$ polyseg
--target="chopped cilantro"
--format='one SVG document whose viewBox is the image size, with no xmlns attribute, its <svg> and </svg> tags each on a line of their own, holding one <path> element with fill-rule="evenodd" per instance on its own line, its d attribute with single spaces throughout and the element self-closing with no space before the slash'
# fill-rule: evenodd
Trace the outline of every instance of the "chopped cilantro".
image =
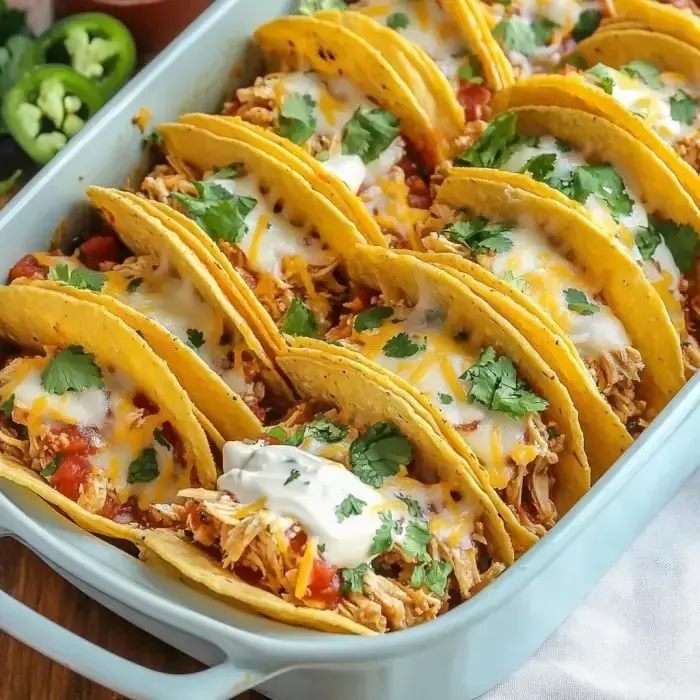
<svg viewBox="0 0 700 700">
<path fill-rule="evenodd" d="M 564 292 L 564 294 L 568 309 L 578 314 L 586 316 L 591 315 L 599 311 L 599 306 L 589 301 L 586 295 L 583 291 L 573 288 L 567 288 Z"/>
<path fill-rule="evenodd" d="M 455 157 L 455 165 L 493 168 L 497 168 L 505 163 L 524 141 L 516 132 L 517 118 L 515 112 L 506 112 L 493 118 L 489 125 L 479 139 L 466 150 Z"/>
<path fill-rule="evenodd" d="M 599 63 L 585 71 L 590 75 L 596 79 L 596 84 L 607 94 L 612 95 L 614 86 L 614 82 L 612 76 L 609 71 L 608 67 L 603 64 Z"/>
<path fill-rule="evenodd" d="M 472 84 L 483 84 L 484 81 L 482 67 L 478 57 L 474 55 L 469 55 L 467 58 L 467 63 L 461 66 L 458 71 L 458 76 L 460 79 Z"/>
<path fill-rule="evenodd" d="M 188 345 L 194 349 L 200 349 L 204 343 L 204 335 L 202 331 L 198 329 L 193 328 L 189 328 L 187 331 Z"/>
<path fill-rule="evenodd" d="M 49 464 L 43 469 L 38 473 L 43 477 L 49 477 L 54 475 L 60 466 L 63 458 L 62 454 L 58 452 L 53 458 Z"/>
<path fill-rule="evenodd" d="M 385 344 L 382 349 L 385 356 L 393 358 L 403 358 L 410 357 L 425 350 L 427 346 L 426 339 L 415 339 L 405 332 L 401 332 L 389 339 Z"/>
<path fill-rule="evenodd" d="M 4 414 L 6 418 L 11 418 L 14 409 L 15 401 L 15 395 L 13 392 L 4 403 L 0 406 L 0 410 Z"/>
<path fill-rule="evenodd" d="M 236 178 L 240 173 L 242 165 L 238 163 L 232 163 L 227 166 L 221 167 L 214 167 L 213 172 L 213 177 L 221 179 L 231 179 Z"/>
<path fill-rule="evenodd" d="M 397 494 L 397 498 L 401 501 L 406 504 L 409 514 L 414 517 L 422 517 L 422 511 L 420 505 L 416 500 L 401 494 Z"/>
<path fill-rule="evenodd" d="M 681 123 L 689 125 L 692 124 L 696 117 L 698 108 L 697 102 L 687 93 L 683 90 L 679 88 L 670 98 L 670 109 L 672 119 Z"/>
<path fill-rule="evenodd" d="M 318 326 L 317 321 L 313 313 L 309 307 L 295 296 L 288 309 L 281 328 L 282 332 L 294 336 L 318 338 Z"/>
<path fill-rule="evenodd" d="M 324 543 L 319 543 L 317 547 L 317 552 L 321 554 L 324 554 L 326 550 L 326 544 Z"/>
<path fill-rule="evenodd" d="M 289 436 L 284 437 L 284 443 L 287 445 L 296 447 L 300 446 L 303 442 L 305 437 L 306 431 L 306 426 L 302 426 Z"/>
<path fill-rule="evenodd" d="M 167 448 L 171 448 L 171 444 L 165 436 L 164 432 L 160 428 L 156 428 L 153 434 L 155 441 L 162 446 Z"/>
<path fill-rule="evenodd" d="M 308 95 L 297 93 L 293 93 L 285 97 L 280 112 L 278 134 L 298 145 L 303 145 L 315 132 L 317 123 L 314 113 L 316 102 Z"/>
<path fill-rule="evenodd" d="M 151 131 L 148 135 L 143 138 L 143 143 L 150 146 L 162 147 L 163 143 L 163 139 L 160 133 L 156 131 Z"/>
<path fill-rule="evenodd" d="M 50 358 L 41 376 L 41 385 L 50 394 L 62 395 L 69 391 L 81 391 L 91 388 L 104 388 L 101 371 L 95 362 L 94 354 L 86 353 L 81 346 L 74 345 L 62 350 Z"/>
<path fill-rule="evenodd" d="M 430 532 L 427 521 L 421 520 L 413 520 L 408 523 L 405 530 L 405 538 L 402 547 L 405 552 L 413 558 L 421 560 L 427 557 L 427 547 L 430 541 Z"/>
<path fill-rule="evenodd" d="M 445 405 L 449 405 L 453 403 L 454 399 L 450 394 L 446 394 L 444 393 L 438 392 L 438 397 L 440 401 L 441 404 Z"/>
<path fill-rule="evenodd" d="M 349 450 L 349 458 L 351 470 L 364 483 L 378 489 L 387 477 L 397 474 L 402 466 L 408 465 L 411 461 L 413 456 L 413 451 L 411 443 L 401 435 L 396 426 L 389 422 L 381 422 L 373 425 L 353 441 Z"/>
<path fill-rule="evenodd" d="M 363 162 L 367 164 L 378 158 L 389 146 L 399 134 L 399 119 L 389 112 L 380 108 L 363 107 L 358 107 L 343 129 L 342 144 L 342 153 L 359 155 Z"/>
<path fill-rule="evenodd" d="M 432 560 L 429 562 L 420 564 L 414 568 L 410 581 L 411 587 L 416 588 L 425 587 L 436 595 L 441 597 L 445 595 L 448 581 L 454 566 L 449 562 Z"/>
<path fill-rule="evenodd" d="M 277 440 L 284 441 L 287 439 L 287 434 L 284 428 L 278 425 L 270 428 L 266 430 L 266 434 L 272 438 Z"/>
<path fill-rule="evenodd" d="M 375 533 L 369 552 L 369 556 L 375 556 L 389 550 L 392 546 L 393 542 L 393 538 L 395 534 L 400 534 L 401 530 L 400 525 L 394 521 L 390 512 L 383 511 L 379 513 L 381 524 Z"/>
<path fill-rule="evenodd" d="M 192 181 L 197 193 L 196 197 L 180 193 L 173 193 L 172 197 L 183 204 L 190 218 L 197 223 L 204 232 L 215 241 L 223 240 L 238 244 L 248 232 L 248 227 L 244 218 L 257 206 L 257 200 L 251 197 L 232 194 L 224 187 L 215 183 L 200 181 Z"/>
<path fill-rule="evenodd" d="M 620 216 L 629 215 L 632 211 L 634 204 L 626 189 L 624 181 L 612 165 L 607 164 L 588 166 L 580 166 L 575 169 L 568 178 L 562 179 L 550 178 L 546 180 L 547 184 L 563 192 L 567 196 L 584 205 L 589 196 L 594 195 L 605 202 L 608 206 L 612 217 L 618 222 Z"/>
<path fill-rule="evenodd" d="M 357 315 L 354 322 L 354 329 L 359 332 L 379 328 L 384 320 L 392 316 L 393 310 L 389 307 L 378 306 L 366 310 Z"/>
<path fill-rule="evenodd" d="M 137 277 L 130 280 L 127 286 L 126 291 L 130 294 L 134 292 L 142 285 L 144 281 L 142 277 Z"/>
<path fill-rule="evenodd" d="M 294 468 L 290 471 L 289 475 L 283 484 L 285 486 L 300 478 L 300 472 L 298 469 Z"/>
<path fill-rule="evenodd" d="M 159 476 L 159 471 L 155 449 L 151 448 L 146 448 L 137 459 L 131 462 L 128 470 L 127 483 L 131 484 L 140 483 L 150 483 Z"/>
<path fill-rule="evenodd" d="M 586 9 L 581 12 L 572 31 L 572 37 L 577 43 L 593 34 L 598 28 L 602 18 L 602 14 L 599 10 L 591 9 Z"/>
<path fill-rule="evenodd" d="M 536 20 L 531 24 L 517 15 L 499 21 L 493 29 L 493 35 L 507 52 L 517 52 L 529 57 L 537 52 L 538 48 L 546 45 L 551 39 L 553 29 L 556 25 L 548 19 Z"/>
<path fill-rule="evenodd" d="M 632 77 L 640 80 L 649 87 L 653 89 L 657 89 L 662 88 L 662 82 L 660 77 L 661 73 L 659 69 L 651 62 L 640 60 L 634 60 L 620 68 L 620 72 Z"/>
<path fill-rule="evenodd" d="M 401 29 L 405 29 L 409 24 L 409 18 L 407 14 L 403 12 L 394 12 L 387 17 L 386 23 L 389 28 L 397 31 Z"/>
<path fill-rule="evenodd" d="M 558 138 L 555 138 L 556 145 L 559 150 L 563 153 L 567 153 L 571 151 L 572 147 L 566 142 Z"/>
<path fill-rule="evenodd" d="M 78 268 L 70 270 L 65 263 L 60 263 L 49 270 L 48 279 L 62 282 L 77 289 L 87 290 L 97 292 L 101 291 L 104 285 L 106 278 L 105 274 L 94 270 Z"/>
<path fill-rule="evenodd" d="M 557 438 L 561 435 L 560 434 L 556 427 L 552 426 L 548 426 L 547 429 L 548 438 L 553 439 Z"/>
<path fill-rule="evenodd" d="M 531 391 L 528 385 L 517 377 L 516 367 L 510 358 L 503 356 L 498 357 L 495 349 L 489 346 L 485 348 L 476 364 L 464 373 L 459 379 L 471 381 L 468 397 L 470 402 L 482 404 L 490 409 L 503 412 L 515 418 L 520 418 L 530 412 L 540 412 L 547 408 L 548 402 Z"/>
<path fill-rule="evenodd" d="M 579 55 L 569 55 L 563 60 L 563 66 L 570 65 L 580 70 L 585 70 L 587 66 L 585 59 Z"/>
<path fill-rule="evenodd" d="M 513 242 L 506 234 L 512 230 L 514 224 L 506 222 L 491 222 L 483 217 L 475 217 L 469 220 L 460 220 L 448 225 L 440 232 L 453 242 L 468 247 L 473 254 L 483 254 L 491 252 L 498 253 L 506 252 L 512 248 Z"/>
<path fill-rule="evenodd" d="M 326 443 L 336 443 L 341 441 L 348 435 L 348 426 L 336 423 L 323 415 L 310 423 L 306 427 L 306 432 L 318 441 Z"/>
<path fill-rule="evenodd" d="M 515 276 L 511 270 L 507 270 L 505 274 L 502 279 L 509 284 L 518 290 L 523 293 L 527 293 L 529 286 L 528 281 L 521 276 Z"/>
<path fill-rule="evenodd" d="M 643 260 L 651 260 L 658 246 L 663 241 L 660 232 L 649 222 L 648 226 L 638 228 L 635 234 L 635 242 Z"/>
<path fill-rule="evenodd" d="M 552 153 L 541 153 L 529 159 L 521 171 L 523 173 L 528 173 L 535 179 L 539 181 L 544 181 L 546 177 L 550 175 L 554 168 L 558 154 Z"/>
<path fill-rule="evenodd" d="M 350 494 L 336 507 L 335 512 L 337 520 L 339 523 L 352 516 L 361 514 L 364 508 L 367 504 L 366 502 Z"/>
<path fill-rule="evenodd" d="M 543 18 L 532 21 L 532 31 L 534 35 L 537 46 L 547 46 L 551 41 L 554 28 L 558 26 L 555 22 L 547 18 Z"/>
<path fill-rule="evenodd" d="M 319 11 L 328 10 L 346 10 L 347 6 L 344 0 L 301 0 L 299 8 L 299 13 L 303 15 L 312 15 Z"/>
<path fill-rule="evenodd" d="M 681 272 L 688 273 L 693 269 L 696 256 L 700 250 L 700 245 L 697 232 L 689 225 L 680 225 L 670 220 L 665 220 L 653 215 L 649 220 L 648 226 L 660 234 L 669 249 L 676 264 Z"/>
<path fill-rule="evenodd" d="M 363 576 L 371 569 L 368 563 L 362 563 L 354 568 L 345 568 L 341 569 L 341 574 L 343 581 L 341 585 L 341 591 L 345 593 L 363 593 Z"/>
</svg>

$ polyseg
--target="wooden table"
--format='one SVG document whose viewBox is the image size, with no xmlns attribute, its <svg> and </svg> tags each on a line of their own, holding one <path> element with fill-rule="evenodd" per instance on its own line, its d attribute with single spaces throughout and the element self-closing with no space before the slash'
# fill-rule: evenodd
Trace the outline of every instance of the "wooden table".
<svg viewBox="0 0 700 700">
<path fill-rule="evenodd" d="M 14 540 L 0 540 L 0 588 L 71 631 L 121 656 L 161 671 L 187 673 L 202 669 L 202 665 L 128 623 L 83 594 L 59 576 L 32 553 Z M 122 696 L 107 690 L 77 675 L 44 657 L 8 636 L 0 633 L 0 700 L 122 700 Z M 236 700 L 264 700 L 257 693 L 247 693 Z"/>
</svg>

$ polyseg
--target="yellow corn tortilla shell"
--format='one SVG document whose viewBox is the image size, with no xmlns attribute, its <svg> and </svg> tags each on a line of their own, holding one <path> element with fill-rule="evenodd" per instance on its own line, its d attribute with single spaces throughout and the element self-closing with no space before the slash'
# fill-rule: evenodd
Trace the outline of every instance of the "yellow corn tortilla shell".
<svg viewBox="0 0 700 700">
<path fill-rule="evenodd" d="M 242 163 L 247 171 L 253 174 L 284 202 L 285 216 L 289 221 L 301 222 L 300 231 L 313 229 L 333 253 L 343 259 L 353 255 L 355 249 L 366 245 L 366 241 L 354 226 L 328 201 L 314 190 L 311 185 L 289 168 L 280 166 L 273 157 L 243 141 L 220 137 L 208 131 L 186 124 L 163 124 L 160 129 L 167 150 L 184 163 L 204 172 L 233 163 Z M 171 213 L 172 221 L 179 226 L 173 229 L 184 241 L 184 229 L 189 233 L 188 243 L 208 266 L 213 262 L 221 267 L 229 277 L 239 303 L 232 299 L 250 326 L 272 352 L 281 352 L 284 345 L 276 325 L 238 271 L 229 263 L 224 262 L 225 256 L 200 227 L 183 215 L 177 216 Z M 197 239 L 202 245 L 195 247 L 192 243 L 192 239 Z M 161 213 L 165 214 L 165 208 L 160 205 Z M 208 252 L 201 252 L 205 246 Z"/>
<path fill-rule="evenodd" d="M 275 56 L 296 65 L 301 69 L 311 69 L 325 76 L 342 76 L 349 79 L 380 106 L 399 118 L 401 130 L 429 166 L 435 167 L 448 156 L 449 147 L 445 139 L 431 122 L 429 116 L 391 65 L 383 58 L 382 54 L 357 35 L 339 25 L 310 17 L 288 16 L 274 20 L 259 27 L 253 36 L 268 56 Z"/>
<path fill-rule="evenodd" d="M 182 441 L 184 458 L 188 467 L 195 472 L 200 485 L 211 488 L 216 484 L 216 468 L 204 431 L 198 422 L 190 399 L 165 364 L 136 332 L 101 306 L 33 285 L 15 284 L 0 287 L 0 337 L 14 342 L 24 348 L 38 351 L 44 346 L 63 348 L 78 344 L 94 356 L 99 366 L 115 367 L 132 379 L 137 386 L 164 411 Z M 58 492 L 28 469 L 2 456 L 0 475 L 28 488 L 63 511 L 85 529 L 110 536 L 134 539 L 133 529 L 88 512 Z"/>
<path fill-rule="evenodd" d="M 418 103 L 426 112 L 431 122 L 444 136 L 448 142 L 448 150 L 452 150 L 450 145 L 463 134 L 465 126 L 465 115 L 447 78 L 427 54 L 417 45 L 409 41 L 398 32 L 380 24 L 361 12 L 329 10 L 315 13 L 314 17 L 321 20 L 336 23 L 354 33 L 380 52 L 384 58 L 399 75 Z"/>
<path fill-rule="evenodd" d="M 379 226 L 358 197 L 335 175 L 326 170 L 322 164 L 301 147 L 267 129 L 254 125 L 236 117 L 191 113 L 179 117 L 180 122 L 205 129 L 218 136 L 242 141 L 274 158 L 278 163 L 287 166 L 303 178 L 318 192 L 331 202 L 353 224 L 369 243 L 386 247 L 386 242 Z"/>
<path fill-rule="evenodd" d="M 204 587 L 209 591 L 235 602 L 249 611 L 253 611 L 273 619 L 298 627 L 304 627 L 324 632 L 366 635 L 373 635 L 377 633 L 330 610 L 322 610 L 305 607 L 298 607 L 265 590 L 246 583 L 229 570 L 223 568 L 220 562 L 197 546 L 184 541 L 172 531 L 163 529 L 145 531 L 143 543 L 146 549 L 145 563 L 149 564 L 150 554 L 154 554 L 181 573 L 185 578 Z"/>
</svg>

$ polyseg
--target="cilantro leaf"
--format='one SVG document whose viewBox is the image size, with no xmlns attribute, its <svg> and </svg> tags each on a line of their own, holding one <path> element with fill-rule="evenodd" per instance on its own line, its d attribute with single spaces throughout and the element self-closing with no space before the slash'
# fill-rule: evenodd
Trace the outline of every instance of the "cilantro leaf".
<svg viewBox="0 0 700 700">
<path fill-rule="evenodd" d="M 94 354 L 86 353 L 81 346 L 74 345 L 62 350 L 50 358 L 41 376 L 41 385 L 50 394 L 62 395 L 69 391 L 81 391 L 91 388 L 104 389 L 101 370 L 96 364 Z"/>
<path fill-rule="evenodd" d="M 348 426 L 336 423 L 323 415 L 310 423 L 306 427 L 306 432 L 318 441 L 326 443 L 336 443 L 341 441 L 348 435 Z"/>
<path fill-rule="evenodd" d="M 204 335 L 202 331 L 198 329 L 194 328 L 190 328 L 186 330 L 187 336 L 187 344 L 195 350 L 201 348 L 204 343 Z"/>
<path fill-rule="evenodd" d="M 419 503 L 416 500 L 401 494 L 397 494 L 397 498 L 401 501 L 407 505 L 409 514 L 414 517 L 422 517 L 422 510 Z"/>
<path fill-rule="evenodd" d="M 529 159 L 521 171 L 523 173 L 528 173 L 535 179 L 539 181 L 544 181 L 546 177 L 550 175 L 554 168 L 558 154 L 550 153 L 542 153 Z"/>
<path fill-rule="evenodd" d="M 440 401 L 441 404 L 445 405 L 449 405 L 453 403 L 454 399 L 450 394 L 446 394 L 444 393 L 438 392 L 438 397 Z"/>
<path fill-rule="evenodd" d="M 426 340 L 414 339 L 405 332 L 401 332 L 389 339 L 385 344 L 382 349 L 385 356 L 393 358 L 403 358 L 410 357 L 425 350 L 427 346 Z"/>
<path fill-rule="evenodd" d="M 490 346 L 485 348 L 477 362 L 459 378 L 471 382 L 468 395 L 470 403 L 479 403 L 490 409 L 503 412 L 515 418 L 520 418 L 530 412 L 540 412 L 547 408 L 548 402 L 531 391 L 528 385 L 517 377 L 516 367 L 510 358 L 503 356 L 498 357 L 495 349 Z"/>
<path fill-rule="evenodd" d="M 298 145 L 303 145 L 315 132 L 317 125 L 317 121 L 313 113 L 317 103 L 309 95 L 298 93 L 293 93 L 285 97 L 280 112 L 278 134 Z"/>
<path fill-rule="evenodd" d="M 156 147 L 160 148 L 163 144 L 163 140 L 162 135 L 156 130 L 152 131 L 142 139 L 142 142 L 147 145 Z"/>
<path fill-rule="evenodd" d="M 381 524 L 375 533 L 369 552 L 369 556 L 375 556 L 389 550 L 392 547 L 394 535 L 400 533 L 401 529 L 399 524 L 393 520 L 391 513 L 383 511 L 379 513 Z"/>
<path fill-rule="evenodd" d="M 587 297 L 583 291 L 573 288 L 567 288 L 564 292 L 564 294 L 568 309 L 578 314 L 586 316 L 591 315 L 599 311 L 599 306 L 589 301 Z"/>
<path fill-rule="evenodd" d="M 467 63 L 461 66 L 458 71 L 458 76 L 460 79 L 472 84 L 483 84 L 484 80 L 482 67 L 478 57 L 472 54 L 467 57 Z"/>
<path fill-rule="evenodd" d="M 670 98 L 670 109 L 672 119 L 681 123 L 689 125 L 692 124 L 696 117 L 698 108 L 697 102 L 687 93 L 683 90 L 679 88 Z"/>
<path fill-rule="evenodd" d="M 526 56 L 531 56 L 537 51 L 538 45 L 538 38 L 529 23 L 517 16 L 501 20 L 492 30 L 493 37 L 501 44 L 505 51 L 521 53 Z"/>
<path fill-rule="evenodd" d="M 651 216 L 648 225 L 660 234 L 670 251 L 676 264 L 681 272 L 686 273 L 691 272 L 694 266 L 696 256 L 700 250 L 700 244 L 697 232 L 689 225 L 680 225 L 670 220 L 666 220 L 656 216 Z"/>
<path fill-rule="evenodd" d="M 401 29 L 405 29 L 410 23 L 409 18 L 407 14 L 403 12 L 394 12 L 387 17 L 386 23 L 389 28 L 397 31 Z"/>
<path fill-rule="evenodd" d="M 0 196 L 8 194 L 16 186 L 20 179 L 23 171 L 18 169 L 13 172 L 9 177 L 4 180 L 0 181 Z"/>
<path fill-rule="evenodd" d="M 142 277 L 135 277 L 130 280 L 127 286 L 126 292 L 130 294 L 134 292 L 143 284 L 144 280 Z"/>
<path fill-rule="evenodd" d="M 342 153 L 359 155 L 363 162 L 367 164 L 377 159 L 390 145 L 400 133 L 398 118 L 389 112 L 380 108 L 371 108 L 362 106 L 358 108 L 343 129 L 342 144 Z"/>
<path fill-rule="evenodd" d="M 299 8 L 299 13 L 303 15 L 312 15 L 319 11 L 328 10 L 339 10 L 343 11 L 347 9 L 347 6 L 344 0 L 301 0 Z"/>
<path fill-rule="evenodd" d="M 528 281 L 521 276 L 515 276 L 511 270 L 507 270 L 502 279 L 509 284 L 518 290 L 523 293 L 527 293 L 529 286 Z"/>
<path fill-rule="evenodd" d="M 662 88 L 662 84 L 660 76 L 661 72 L 653 63 L 641 60 L 634 60 L 620 68 L 620 72 L 632 77 L 640 80 L 649 87 L 653 89 L 658 89 Z"/>
<path fill-rule="evenodd" d="M 498 253 L 506 252 L 512 248 L 513 242 L 507 235 L 515 225 L 508 222 L 491 222 L 483 217 L 474 217 L 469 220 L 461 220 L 448 225 L 440 232 L 453 242 L 468 247 L 473 254 L 483 254 L 491 252 Z"/>
<path fill-rule="evenodd" d="M 466 150 L 455 157 L 455 165 L 493 168 L 497 168 L 504 164 L 525 140 L 516 133 L 517 117 L 514 112 L 505 112 L 493 118 L 479 139 Z"/>
<path fill-rule="evenodd" d="M 14 409 L 15 401 L 15 395 L 13 392 L 8 398 L 0 407 L 0 409 L 6 418 L 11 418 Z"/>
<path fill-rule="evenodd" d="M 437 561 L 433 560 L 429 562 L 420 564 L 414 568 L 410 581 L 411 587 L 416 588 L 425 587 L 439 597 L 445 596 L 448 581 L 453 569 L 453 565 L 449 562 Z"/>
<path fill-rule="evenodd" d="M 362 312 L 356 316 L 354 323 L 354 329 L 359 332 L 379 328 L 383 321 L 391 317 L 394 311 L 389 307 L 380 307 L 373 307 Z"/>
<path fill-rule="evenodd" d="M 159 470 L 157 460 L 157 456 L 154 448 L 146 448 L 136 460 L 132 461 L 129 467 L 127 477 L 127 483 L 131 484 L 140 483 L 150 483 L 159 476 Z"/>
<path fill-rule="evenodd" d="M 295 296 L 288 309 L 281 328 L 282 332 L 294 336 L 318 338 L 318 323 L 313 313 L 309 307 Z"/>
<path fill-rule="evenodd" d="M 284 444 L 296 447 L 300 446 L 303 442 L 306 434 L 306 426 L 302 426 L 293 433 L 288 436 L 284 438 Z"/>
<path fill-rule="evenodd" d="M 634 204 L 626 189 L 624 181 L 612 165 L 608 164 L 589 166 L 579 166 L 572 173 L 569 181 L 563 183 L 563 193 L 584 205 L 590 195 L 594 195 L 605 202 L 608 206 L 612 217 L 618 222 L 620 216 L 629 215 L 632 211 Z"/>
<path fill-rule="evenodd" d="M 286 480 L 284 481 L 283 486 L 286 486 L 296 480 L 300 478 L 300 471 L 294 467 L 290 472 L 290 473 Z"/>
<path fill-rule="evenodd" d="M 597 86 L 601 88 L 606 94 L 611 95 L 613 94 L 614 83 L 613 78 L 609 71 L 608 67 L 603 64 L 598 63 L 585 72 L 595 78 Z"/>
<path fill-rule="evenodd" d="M 408 555 L 416 559 L 421 559 L 427 556 L 427 547 L 430 541 L 430 532 L 427 521 L 422 520 L 409 521 L 405 531 L 406 536 L 401 546 Z"/>
<path fill-rule="evenodd" d="M 367 504 L 366 502 L 350 494 L 336 507 L 335 512 L 337 520 L 339 523 L 352 516 L 361 514 L 364 508 Z"/>
<path fill-rule="evenodd" d="M 572 31 L 572 37 L 577 43 L 593 34 L 598 28 L 602 18 L 602 14 L 599 10 L 591 9 L 586 9 L 581 12 L 575 25 Z"/>
<path fill-rule="evenodd" d="M 156 428 L 153 434 L 155 441 L 162 446 L 169 449 L 172 447 L 170 442 L 166 437 L 162 429 Z"/>
<path fill-rule="evenodd" d="M 242 164 L 238 163 L 231 163 L 227 166 L 221 167 L 214 167 L 213 172 L 213 178 L 224 179 L 232 179 L 238 177 L 242 168 Z"/>
<path fill-rule="evenodd" d="M 401 435 L 396 426 L 389 422 L 381 422 L 373 425 L 353 441 L 349 450 L 349 458 L 351 470 L 364 483 L 378 489 L 387 477 L 397 474 L 402 466 L 408 465 L 411 461 L 413 456 L 413 449 L 411 443 Z"/>
<path fill-rule="evenodd" d="M 60 263 L 49 270 L 48 279 L 62 282 L 77 289 L 82 289 L 97 292 L 101 291 L 106 280 L 106 275 L 100 271 L 78 268 L 70 270 L 65 263 Z"/>
<path fill-rule="evenodd" d="M 535 43 L 539 46 L 547 46 L 551 41 L 554 28 L 558 26 L 555 22 L 547 18 L 543 18 L 532 21 L 532 31 L 535 38 Z"/>
<path fill-rule="evenodd" d="M 244 218 L 257 206 L 257 200 L 251 197 L 232 194 L 224 187 L 215 183 L 200 181 L 191 182 L 197 191 L 196 197 L 180 193 L 173 193 L 171 197 L 183 204 L 190 218 L 197 223 L 207 235 L 215 241 L 223 240 L 235 243 L 240 242 L 248 232 L 248 227 Z"/>
<path fill-rule="evenodd" d="M 59 468 L 61 464 L 63 457 L 62 453 L 57 453 L 50 462 L 44 469 L 40 470 L 39 474 L 43 477 L 49 477 L 54 475 Z"/>
<path fill-rule="evenodd" d="M 279 440 L 283 442 L 287 439 L 287 434 L 285 430 L 282 426 L 277 425 L 270 428 L 266 429 L 266 434 L 270 437 Z"/>
<path fill-rule="evenodd" d="M 635 242 L 643 260 L 651 260 L 659 244 L 661 244 L 662 238 L 660 232 L 649 222 L 648 226 L 638 228 L 635 234 Z"/>
<path fill-rule="evenodd" d="M 363 593 L 363 576 L 371 569 L 368 563 L 362 563 L 354 568 L 343 568 L 340 572 L 342 577 L 341 592 L 346 593 Z"/>
</svg>

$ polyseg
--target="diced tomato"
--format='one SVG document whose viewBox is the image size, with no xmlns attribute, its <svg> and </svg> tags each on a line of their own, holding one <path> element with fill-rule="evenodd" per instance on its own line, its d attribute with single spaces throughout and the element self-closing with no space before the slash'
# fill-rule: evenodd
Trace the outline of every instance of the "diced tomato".
<svg viewBox="0 0 700 700">
<path fill-rule="evenodd" d="M 157 404 L 152 401 L 144 394 L 139 392 L 134 395 L 133 399 L 133 403 L 135 407 L 144 411 L 148 415 L 154 415 L 159 412 L 159 408 Z"/>
<path fill-rule="evenodd" d="M 80 488 L 91 471 L 91 466 L 89 461 L 86 457 L 78 455 L 67 455 L 62 458 L 61 463 L 57 471 L 50 477 L 51 483 L 58 491 L 71 500 L 76 501 L 80 494 Z"/>
<path fill-rule="evenodd" d="M 137 521 L 137 513 L 134 512 L 133 504 L 128 501 L 124 503 L 120 503 L 111 497 L 107 497 L 104 505 L 100 513 L 100 515 L 116 522 L 124 524 Z"/>
<path fill-rule="evenodd" d="M 172 449 L 175 462 L 180 465 L 184 465 L 184 453 L 182 440 L 177 432 L 168 420 L 161 425 L 160 429 L 164 438 L 170 445 Z"/>
<path fill-rule="evenodd" d="M 49 270 L 48 266 L 39 264 L 34 255 L 28 254 L 21 258 L 10 270 L 8 276 L 8 284 L 19 278 L 40 279 L 47 279 Z"/>
<path fill-rule="evenodd" d="M 59 426 L 51 428 L 51 434 L 57 438 L 50 441 L 47 446 L 47 452 L 53 454 L 60 453 L 64 455 L 81 455 L 94 454 L 100 441 L 99 435 L 93 430 L 76 426 Z"/>
<path fill-rule="evenodd" d="M 408 200 L 408 205 L 413 208 L 422 209 L 429 209 L 432 203 L 432 199 L 428 185 L 421 177 L 415 175 L 407 178 L 406 183 L 409 189 Z"/>
<path fill-rule="evenodd" d="M 307 535 L 296 523 L 286 530 L 285 535 L 288 541 L 289 548 L 294 552 L 297 553 L 301 552 L 307 540 Z"/>
<path fill-rule="evenodd" d="M 316 601 L 322 602 L 328 609 L 336 606 L 340 597 L 340 577 L 336 568 L 319 559 L 314 559 L 313 568 L 310 582 L 308 587 L 310 594 L 308 597 Z"/>
<path fill-rule="evenodd" d="M 185 509 L 188 521 L 188 527 L 193 530 L 195 530 L 202 526 L 203 521 L 200 515 L 200 510 L 196 501 L 190 501 L 186 504 Z"/>
<path fill-rule="evenodd" d="M 88 239 L 79 246 L 78 253 L 80 260 L 90 269 L 97 270 L 100 264 L 106 262 L 121 262 L 124 257 L 122 247 L 117 239 L 111 234 L 97 234 Z"/>
<path fill-rule="evenodd" d="M 254 405 L 255 406 L 250 406 L 251 410 L 258 420 L 262 423 L 264 423 L 266 418 L 266 410 L 258 404 Z"/>
<path fill-rule="evenodd" d="M 489 105 L 491 100 L 492 94 L 490 90 L 480 85 L 461 80 L 457 95 L 458 100 L 464 110 L 466 122 L 481 120 L 488 120 L 490 113 Z"/>
</svg>

